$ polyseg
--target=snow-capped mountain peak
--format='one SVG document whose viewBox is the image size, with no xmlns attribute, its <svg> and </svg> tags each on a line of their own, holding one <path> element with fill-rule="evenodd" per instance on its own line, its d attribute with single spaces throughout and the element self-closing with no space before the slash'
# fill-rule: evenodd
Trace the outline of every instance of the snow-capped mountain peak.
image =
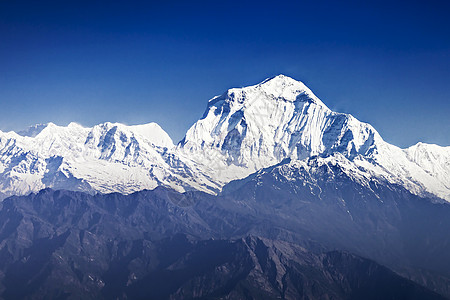
<svg viewBox="0 0 450 300">
<path fill-rule="evenodd" d="M 264 91 L 267 95 L 271 95 L 275 99 L 281 98 L 286 101 L 292 101 L 290 102 L 301 101 L 311 101 L 320 106 L 326 107 L 326 105 L 317 97 L 314 94 L 303 82 L 299 81 L 287 76 L 281 74 L 267 79 L 253 87 L 260 90 Z M 247 88 L 251 89 L 252 87 Z"/>
<path fill-rule="evenodd" d="M 208 106 L 202 118 L 189 129 L 184 139 L 179 146 L 179 150 L 194 158 L 197 163 L 209 166 L 214 165 L 214 172 L 211 176 L 225 182 L 237 176 L 245 176 L 262 168 L 278 163 L 285 158 L 303 159 L 313 155 L 328 154 L 338 151 L 351 158 L 359 154 L 366 154 L 376 148 L 375 143 L 382 140 L 378 133 L 370 125 L 360 122 L 350 115 L 334 113 L 302 83 L 284 75 L 280 75 L 253 86 L 242 88 L 234 88 L 209 101 Z"/>
<path fill-rule="evenodd" d="M 48 126 L 48 124 L 38 124 L 30 126 L 29 127 L 21 131 L 17 132 L 17 134 L 23 136 L 34 137 L 39 134 L 42 130 Z"/>
<path fill-rule="evenodd" d="M 372 176 L 379 176 L 396 184 L 404 185 L 413 192 L 420 195 L 436 195 L 441 198 L 450 199 L 449 165 L 440 161 L 440 167 L 434 167 L 438 160 L 429 163 L 433 168 L 412 158 L 411 150 L 403 150 L 385 142 L 374 128 L 369 124 L 361 122 L 351 115 L 333 112 L 302 83 L 284 75 L 279 75 L 254 86 L 231 89 L 209 101 L 207 108 L 202 118 L 191 127 L 178 147 L 179 151 L 192 159 L 216 181 L 224 184 L 234 179 L 243 178 L 260 169 L 280 163 L 285 157 L 300 161 L 316 155 L 329 156 L 339 152 L 357 167 L 369 170 Z M 447 156 L 450 150 L 439 147 Z M 440 175 L 434 174 L 437 169 Z M 444 160 L 449 161 L 445 156 Z"/>
<path fill-rule="evenodd" d="M 251 86 L 240 88 L 232 88 L 223 94 L 210 99 L 208 103 L 208 107 L 220 103 L 225 100 L 230 106 L 236 106 L 240 108 L 254 105 L 254 102 L 258 101 L 265 102 L 273 101 L 304 102 L 314 103 L 328 109 L 324 103 L 303 83 L 284 75 L 279 75 L 267 79 L 258 84 Z"/>
<path fill-rule="evenodd" d="M 135 125 L 129 126 L 130 130 L 136 134 L 138 134 L 147 139 L 153 143 L 158 146 L 170 148 L 174 147 L 174 143 L 168 134 L 156 123 L 152 122 L 153 123 L 149 123 L 140 125 Z"/>
</svg>

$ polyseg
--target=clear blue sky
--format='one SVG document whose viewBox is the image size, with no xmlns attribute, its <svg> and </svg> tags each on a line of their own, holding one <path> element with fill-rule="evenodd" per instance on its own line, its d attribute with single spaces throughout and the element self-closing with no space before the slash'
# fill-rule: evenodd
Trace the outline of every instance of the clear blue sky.
<svg viewBox="0 0 450 300">
<path fill-rule="evenodd" d="M 50 122 L 65 125 L 72 121 L 88 126 L 107 121 L 115 121 L 130 124 L 157 122 L 176 140 L 181 139 L 184 133 L 203 113 L 208 99 L 230 88 L 255 84 L 268 77 L 282 73 L 304 82 L 332 109 L 353 114 L 358 119 L 371 123 L 387 141 L 400 146 L 408 146 L 420 141 L 450 146 L 450 1 L 213 1 L 102 1 L 0 1 L 0 130 L 18 130 L 32 124 Z"/>
</svg>

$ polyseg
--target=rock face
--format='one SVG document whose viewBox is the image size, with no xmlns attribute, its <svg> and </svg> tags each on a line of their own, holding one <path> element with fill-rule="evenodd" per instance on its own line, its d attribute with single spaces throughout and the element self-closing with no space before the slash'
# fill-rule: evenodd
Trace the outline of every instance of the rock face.
<svg viewBox="0 0 450 300">
<path fill-rule="evenodd" d="M 450 200 L 450 147 L 421 144 L 404 149 L 386 143 L 371 125 L 356 120 L 352 115 L 333 112 L 302 83 L 286 76 L 280 75 L 253 86 L 232 89 L 210 100 L 203 117 L 188 130 L 185 138 L 175 146 L 168 135 L 155 123 L 133 126 L 107 122 L 88 129 L 71 122 L 66 128 L 52 124 L 35 126 L 18 134 L 12 132 L 0 133 L 0 196 L 23 195 L 48 187 L 78 191 L 107 193 L 111 192 L 130 193 L 159 186 L 169 187 L 179 191 L 198 190 L 216 194 L 230 181 L 244 178 L 256 171 L 279 163 L 287 158 L 302 161 L 316 155 L 326 157 L 341 154 L 352 163 L 354 169 L 365 170 L 368 177 L 374 177 L 403 186 L 415 194 L 439 199 Z"/>
<path fill-rule="evenodd" d="M 180 194 L 160 187 L 154 191 L 141 192 L 126 196 L 118 194 L 92 196 L 77 192 L 44 190 L 38 194 L 25 197 L 11 197 L 3 202 L 0 212 L 0 290 L 2 299 L 40 299 L 45 298 L 72 299 L 203 299 L 439 299 L 444 298 L 370 260 L 346 252 L 326 250 L 336 243 L 330 240 L 328 246 L 320 234 L 321 224 L 315 224 L 319 229 L 298 227 L 300 223 L 308 223 L 307 214 L 298 214 L 297 226 L 285 216 L 280 222 L 282 207 L 269 220 L 265 215 L 265 210 L 274 209 L 265 197 L 257 205 L 250 198 L 246 204 L 249 209 L 239 212 L 240 199 L 224 198 L 218 199 L 203 193 Z M 391 255 L 397 250 L 389 238 L 377 237 L 376 246 L 379 241 L 385 242 L 376 251 L 384 251 Z M 346 241 L 350 249 L 358 248 L 358 243 L 369 248 L 368 240 L 361 239 L 355 244 L 348 243 L 351 238 Z M 345 227 L 335 215 L 335 225 L 345 234 Z M 396 218 L 389 220 L 373 219 L 368 222 L 389 222 L 395 225 Z M 356 208 L 349 207 L 354 219 L 360 217 Z M 352 220 L 358 232 L 362 222 Z M 324 246 L 310 240 L 315 235 Z M 425 247 L 419 236 L 415 244 Z M 306 210 L 312 209 L 301 203 L 292 207 L 302 206 Z M 255 236 L 251 233 L 265 233 L 266 237 Z M 280 240 L 283 236 L 297 244 Z M 428 275 L 429 283 L 433 288 L 432 276 Z M 388 235 L 402 228 L 384 232 Z M 430 229 L 419 221 L 419 226 Z M 281 199 L 283 204 L 290 199 Z M 375 229 L 366 236 L 373 235 Z M 436 205 L 422 201 L 428 205 Z"/>
</svg>

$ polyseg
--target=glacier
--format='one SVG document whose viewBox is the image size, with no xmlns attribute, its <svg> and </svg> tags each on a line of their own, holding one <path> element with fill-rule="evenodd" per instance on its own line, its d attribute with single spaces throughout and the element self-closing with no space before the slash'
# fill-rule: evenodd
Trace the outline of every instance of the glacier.
<svg viewBox="0 0 450 300">
<path fill-rule="evenodd" d="M 209 100 L 203 116 L 187 132 L 183 140 L 175 144 L 164 130 L 155 123 L 130 126 L 118 123 L 104 123 L 88 128 L 72 122 L 67 126 L 58 126 L 54 124 L 36 125 L 22 132 L 0 132 L 0 191 L 2 198 L 12 195 L 24 195 L 47 187 L 95 193 L 119 192 L 126 194 L 159 186 L 169 187 L 179 191 L 198 190 L 213 194 L 220 193 L 223 186 L 231 181 L 244 178 L 262 169 L 279 164 L 288 158 L 299 163 L 317 156 L 342 166 L 361 181 L 373 178 L 402 186 L 417 195 L 450 201 L 450 148 L 421 143 L 405 149 L 387 143 L 371 125 L 360 121 L 351 115 L 332 111 L 301 82 L 284 75 L 279 75 L 252 86 L 230 89 L 224 93 Z"/>
</svg>

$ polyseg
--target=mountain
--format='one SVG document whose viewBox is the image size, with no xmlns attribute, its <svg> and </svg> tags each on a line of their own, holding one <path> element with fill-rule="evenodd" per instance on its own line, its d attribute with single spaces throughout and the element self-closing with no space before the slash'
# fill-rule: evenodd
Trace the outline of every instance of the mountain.
<svg viewBox="0 0 450 300">
<path fill-rule="evenodd" d="M 447 229 L 450 212 L 447 204 L 433 204 L 420 198 L 418 207 L 412 205 L 416 196 L 406 192 L 399 198 L 399 191 L 381 186 L 361 201 L 356 201 L 359 184 L 348 180 L 346 176 L 338 176 L 329 184 L 348 185 L 343 190 L 347 208 L 333 198 L 319 198 L 315 189 L 296 183 L 273 199 L 274 191 L 287 184 L 284 180 L 276 181 L 278 186 L 258 185 L 255 180 L 268 180 L 283 168 L 293 168 L 290 163 L 263 173 L 255 174 L 245 182 L 245 188 L 231 189 L 227 196 L 214 196 L 200 192 L 181 193 L 160 187 L 152 191 L 144 191 L 126 195 L 116 193 L 105 195 L 91 195 L 80 192 L 43 190 L 37 194 L 10 197 L 0 204 L 0 294 L 3 299 L 149 299 L 230 299 L 443 299 L 445 298 L 371 260 L 351 253 L 356 251 L 387 260 L 397 256 L 403 258 L 390 265 L 410 270 L 407 275 L 435 290 L 448 294 L 448 267 L 449 247 Z M 317 183 L 328 196 L 334 187 Z M 389 207 L 381 205 L 375 194 L 383 197 Z M 338 250 L 336 242 L 340 240 L 348 250 Z M 399 208 L 391 214 L 393 197 Z M 327 230 L 329 236 L 339 233 L 335 239 L 323 238 Z M 408 242 L 409 234 L 414 232 L 417 240 Z M 248 197 L 243 191 L 253 194 L 256 189 L 257 197 Z M 436 216 L 431 221 L 426 218 L 431 212 Z M 427 269 L 416 268 L 418 260 Z M 438 268 L 431 260 L 442 260 Z M 322 169 L 318 164 L 314 169 L 311 173 Z M 417 249 L 406 247 L 412 242 Z M 430 256 L 431 250 L 437 257 Z"/>
<path fill-rule="evenodd" d="M 201 175 L 196 178 L 188 174 L 201 173 L 183 162 L 173 150 L 175 146 L 169 136 L 155 123 L 133 126 L 128 126 L 116 123 L 104 123 L 88 129 L 72 122 L 66 128 L 51 123 L 44 126 L 39 126 L 38 130 L 32 128 L 30 136 L 17 134 L 13 132 L 0 133 L 0 190 L 3 195 L 25 194 L 48 187 L 94 193 L 98 192 L 103 193 L 114 192 L 129 193 L 140 190 L 154 188 L 158 186 L 170 186 L 179 190 L 186 188 L 202 190 L 201 184 L 196 182 Z"/>
<path fill-rule="evenodd" d="M 169 136 L 155 123 L 131 126 L 115 123 L 104 123 L 88 129 L 72 122 L 66 128 L 52 124 L 35 126 L 19 134 L 0 132 L 0 192 L 3 198 L 10 195 L 23 195 L 46 187 L 79 191 L 107 193 L 112 192 L 129 193 L 158 186 L 169 187 L 179 191 L 198 190 L 216 194 L 230 181 L 244 178 L 258 170 L 278 164 L 287 158 L 302 161 L 314 156 L 328 157 L 340 153 L 351 162 L 353 168 L 362 171 L 367 176 L 403 186 L 413 193 L 437 201 L 450 200 L 450 147 L 421 144 L 405 149 L 401 149 L 384 141 L 372 126 L 359 121 L 351 115 L 333 112 L 302 83 L 286 76 L 280 75 L 253 86 L 231 89 L 209 101 L 204 116 L 190 128 L 181 142 L 174 146 Z"/>
<path fill-rule="evenodd" d="M 420 144 L 420 158 L 414 148 L 401 149 L 384 141 L 375 129 L 370 125 L 359 121 L 349 114 L 333 112 L 302 83 L 286 76 L 280 75 L 253 86 L 229 90 L 225 93 L 210 100 L 202 118 L 189 129 L 184 139 L 179 145 L 179 150 L 192 156 L 213 179 L 224 184 L 234 179 L 243 178 L 260 169 L 274 165 L 286 158 L 303 160 L 316 155 L 327 156 L 340 153 L 353 162 L 355 169 L 364 169 L 368 176 L 383 178 L 393 183 L 402 185 L 414 193 L 423 196 L 433 196 L 450 201 L 450 147 Z"/>
<path fill-rule="evenodd" d="M 344 249 L 384 264 L 402 274 L 408 274 L 413 278 L 421 278 L 418 274 L 425 270 L 447 277 L 440 285 L 444 287 L 450 286 L 450 255 L 450 240 L 447 233 L 450 228 L 450 207 L 447 203 L 437 204 L 412 194 L 402 186 L 368 176 L 365 172 L 354 168 L 352 162 L 339 153 L 329 157 L 316 157 L 303 161 L 285 161 L 275 166 L 261 170 L 244 179 L 231 182 L 223 188 L 222 197 L 232 199 L 233 205 L 240 208 L 242 214 L 257 215 L 257 220 L 271 220 L 266 229 L 255 231 L 260 235 L 276 228 L 284 228 L 291 233 L 281 233 L 281 238 L 298 243 L 299 235 L 304 239 L 312 240 L 331 249 Z M 279 239 L 279 235 L 268 237 Z"/>
</svg>

